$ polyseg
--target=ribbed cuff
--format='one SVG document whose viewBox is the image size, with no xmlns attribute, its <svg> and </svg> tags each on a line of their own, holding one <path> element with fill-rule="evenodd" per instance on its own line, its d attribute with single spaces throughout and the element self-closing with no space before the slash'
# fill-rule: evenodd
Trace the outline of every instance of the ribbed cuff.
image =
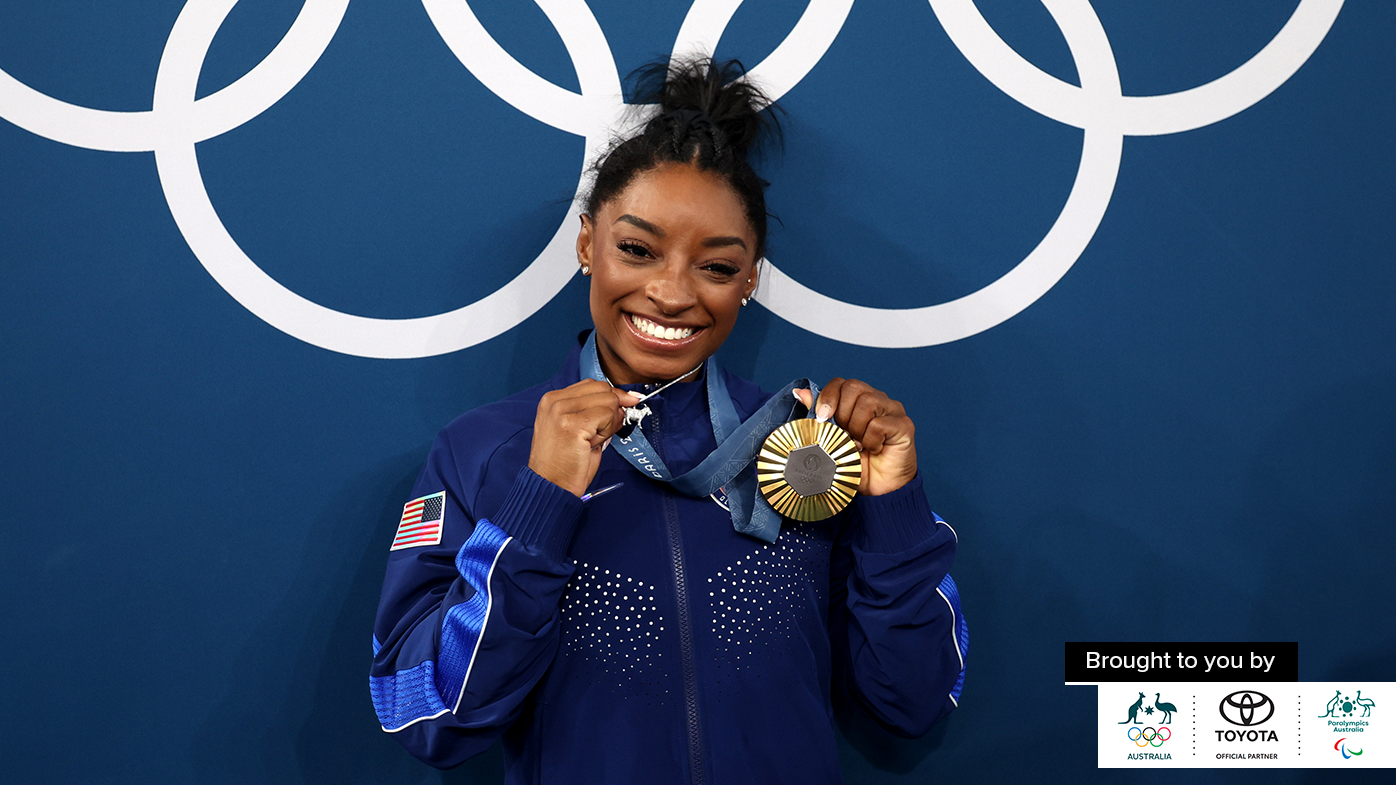
<svg viewBox="0 0 1396 785">
<path fill-rule="evenodd" d="M 857 516 L 855 542 L 859 549 L 871 553 L 895 553 L 906 550 L 926 540 L 934 531 L 938 524 L 923 491 L 921 478 L 919 473 L 899 489 L 880 496 L 858 496 L 853 506 Z"/>
<path fill-rule="evenodd" d="M 582 503 L 578 497 L 543 478 L 525 465 L 519 472 L 509 494 L 491 522 L 508 534 L 553 560 L 561 563 L 566 557 L 582 513 Z"/>
</svg>

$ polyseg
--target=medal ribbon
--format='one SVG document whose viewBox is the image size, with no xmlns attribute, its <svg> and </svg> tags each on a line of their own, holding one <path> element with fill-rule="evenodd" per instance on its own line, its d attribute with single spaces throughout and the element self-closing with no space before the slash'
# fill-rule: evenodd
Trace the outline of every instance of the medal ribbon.
<svg viewBox="0 0 1396 785">
<path fill-rule="evenodd" d="M 754 461 L 765 441 L 774 430 L 792 419 L 799 402 L 793 395 L 794 389 L 809 389 L 816 398 L 819 388 L 807 379 L 797 379 L 787 384 L 743 423 L 738 416 L 715 357 L 709 357 L 705 367 L 708 408 L 717 448 L 689 472 L 675 478 L 638 427 L 625 438 L 616 437 L 612 447 L 633 466 L 647 476 L 669 484 L 678 492 L 694 498 L 709 496 L 721 488 L 725 489 L 734 528 L 737 532 L 771 543 L 778 539 L 781 517 L 758 491 Z M 583 346 L 580 357 L 580 376 L 608 382 L 600 365 L 593 332 Z"/>
</svg>

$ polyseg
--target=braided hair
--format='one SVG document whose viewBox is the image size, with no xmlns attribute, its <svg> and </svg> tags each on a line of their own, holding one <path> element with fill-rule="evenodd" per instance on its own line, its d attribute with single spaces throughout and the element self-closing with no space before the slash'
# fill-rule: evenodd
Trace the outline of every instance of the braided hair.
<svg viewBox="0 0 1396 785">
<path fill-rule="evenodd" d="M 591 166 L 595 178 L 585 202 L 585 213 L 595 216 L 602 205 L 619 195 L 639 175 L 666 163 L 686 163 L 722 177 L 738 195 L 757 238 L 756 260 L 765 255 L 768 216 L 763 193 L 768 183 L 756 174 L 748 159 L 770 135 L 779 139 L 781 129 L 773 111 L 780 111 L 762 90 L 743 78 L 747 70 L 736 60 L 718 62 L 707 56 L 647 65 L 632 74 L 639 103 L 658 105 L 658 111 L 636 135 L 616 143 Z"/>
</svg>

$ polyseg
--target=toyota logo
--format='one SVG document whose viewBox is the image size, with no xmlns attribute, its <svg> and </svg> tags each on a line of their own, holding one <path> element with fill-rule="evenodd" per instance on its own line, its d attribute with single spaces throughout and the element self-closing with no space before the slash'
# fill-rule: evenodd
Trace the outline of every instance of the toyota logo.
<svg viewBox="0 0 1396 785">
<path fill-rule="evenodd" d="M 1219 709 L 1222 717 L 1230 723 L 1239 726 L 1250 726 L 1263 724 L 1273 715 L 1274 705 L 1269 697 L 1261 693 L 1253 691 L 1238 691 L 1226 696 L 1220 704 Z"/>
</svg>

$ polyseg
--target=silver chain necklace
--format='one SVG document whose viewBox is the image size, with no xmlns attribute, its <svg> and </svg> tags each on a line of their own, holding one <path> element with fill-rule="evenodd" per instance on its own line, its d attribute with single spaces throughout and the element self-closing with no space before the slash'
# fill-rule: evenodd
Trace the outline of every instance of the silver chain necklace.
<svg viewBox="0 0 1396 785">
<path fill-rule="evenodd" d="M 622 407 L 625 414 L 624 425 L 629 426 L 639 426 L 645 416 L 652 414 L 652 410 L 644 402 L 657 395 L 674 384 L 692 375 L 704 367 L 705 361 L 688 372 L 664 384 L 657 389 L 641 397 L 634 406 Z M 607 381 L 614 389 L 616 385 L 606 376 Z"/>
</svg>

